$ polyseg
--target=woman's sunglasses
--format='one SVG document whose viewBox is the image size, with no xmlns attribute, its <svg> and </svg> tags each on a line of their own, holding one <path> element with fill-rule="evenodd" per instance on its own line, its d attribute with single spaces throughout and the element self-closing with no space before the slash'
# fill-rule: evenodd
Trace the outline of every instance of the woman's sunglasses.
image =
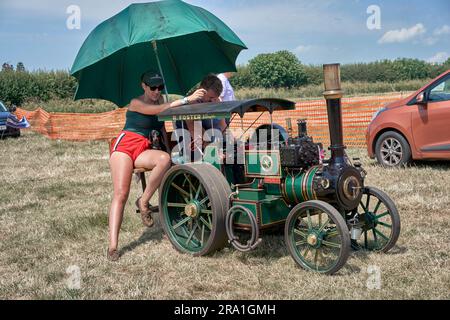
<svg viewBox="0 0 450 320">
<path fill-rule="evenodd" d="M 161 86 L 149 86 L 150 90 L 152 91 L 156 91 L 158 89 L 160 92 L 164 90 L 165 86 L 163 85 L 159 85 Z"/>
</svg>

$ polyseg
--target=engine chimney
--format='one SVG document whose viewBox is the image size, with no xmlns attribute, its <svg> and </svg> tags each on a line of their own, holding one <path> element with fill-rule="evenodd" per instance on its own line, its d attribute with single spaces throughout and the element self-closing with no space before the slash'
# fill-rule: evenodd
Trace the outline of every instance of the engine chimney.
<svg viewBox="0 0 450 320">
<path fill-rule="evenodd" d="M 340 73 L 340 64 L 328 64 L 323 66 L 325 89 L 324 95 L 327 102 L 327 109 L 329 125 L 331 145 L 330 147 L 331 153 L 331 163 L 341 163 L 345 162 L 344 156 L 345 154 L 344 150 L 346 148 L 343 143 L 343 129 L 342 120 L 341 99 L 343 95 L 341 88 Z"/>
<path fill-rule="evenodd" d="M 299 119 L 298 121 L 297 119 L 298 131 L 298 135 L 300 138 L 308 135 L 307 132 L 307 123 L 306 119 Z"/>
</svg>

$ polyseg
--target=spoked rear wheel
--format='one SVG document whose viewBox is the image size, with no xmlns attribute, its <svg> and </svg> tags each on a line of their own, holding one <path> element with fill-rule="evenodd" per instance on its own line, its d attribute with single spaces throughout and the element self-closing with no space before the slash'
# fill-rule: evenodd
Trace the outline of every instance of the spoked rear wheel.
<svg viewBox="0 0 450 320">
<path fill-rule="evenodd" d="M 366 187 L 363 191 L 363 196 L 357 209 L 360 221 L 364 222 L 363 227 L 363 233 L 358 241 L 353 241 L 353 245 L 357 248 L 361 248 L 370 251 L 376 251 L 386 253 L 395 245 L 399 237 L 401 225 L 398 211 L 394 203 L 389 196 L 377 188 L 371 187 Z"/>
<path fill-rule="evenodd" d="M 231 190 L 228 183 L 220 172 L 210 164 L 192 164 L 177 166 L 171 169 L 165 176 L 161 185 L 159 202 L 162 224 L 167 235 L 172 244 L 178 251 L 196 256 L 203 256 L 221 249 L 226 245 L 227 239 L 225 227 L 225 219 L 228 209 L 229 197 Z"/>
<path fill-rule="evenodd" d="M 332 274 L 341 269 L 348 259 L 350 248 L 350 240 L 348 228 L 344 219 L 338 211 L 330 205 L 322 201 L 308 201 L 298 205 L 292 210 L 287 219 L 285 229 L 285 241 L 289 252 L 297 264 L 308 270 L 326 274 Z"/>
</svg>

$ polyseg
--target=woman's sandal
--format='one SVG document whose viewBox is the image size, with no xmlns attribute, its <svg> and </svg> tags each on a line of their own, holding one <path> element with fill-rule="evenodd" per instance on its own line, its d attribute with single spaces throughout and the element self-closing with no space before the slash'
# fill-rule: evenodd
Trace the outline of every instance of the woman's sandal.
<svg viewBox="0 0 450 320">
<path fill-rule="evenodd" d="M 154 223 L 154 221 L 152 217 L 152 211 L 149 207 L 145 208 L 141 207 L 140 204 L 141 197 L 139 197 L 136 201 L 135 203 L 137 208 L 136 212 L 141 214 L 141 218 L 144 225 L 145 226 L 149 228 L 153 227 Z"/>
<path fill-rule="evenodd" d="M 120 256 L 119 251 L 117 250 L 109 250 L 108 248 L 107 253 L 107 259 L 112 262 L 115 262 L 119 260 Z"/>
</svg>

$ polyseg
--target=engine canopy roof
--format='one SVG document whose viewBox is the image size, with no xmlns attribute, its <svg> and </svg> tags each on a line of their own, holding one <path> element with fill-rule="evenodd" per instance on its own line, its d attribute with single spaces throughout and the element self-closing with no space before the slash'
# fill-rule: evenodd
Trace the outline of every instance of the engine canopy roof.
<svg viewBox="0 0 450 320">
<path fill-rule="evenodd" d="M 169 109 L 161 113 L 158 117 L 160 121 L 192 120 L 225 119 L 230 119 L 235 113 L 239 114 L 241 118 L 248 112 L 266 112 L 273 113 L 274 111 L 295 110 L 295 103 L 291 101 L 282 99 L 255 99 L 251 100 L 235 101 L 228 102 L 212 103 L 208 103 L 187 105 Z"/>
</svg>

